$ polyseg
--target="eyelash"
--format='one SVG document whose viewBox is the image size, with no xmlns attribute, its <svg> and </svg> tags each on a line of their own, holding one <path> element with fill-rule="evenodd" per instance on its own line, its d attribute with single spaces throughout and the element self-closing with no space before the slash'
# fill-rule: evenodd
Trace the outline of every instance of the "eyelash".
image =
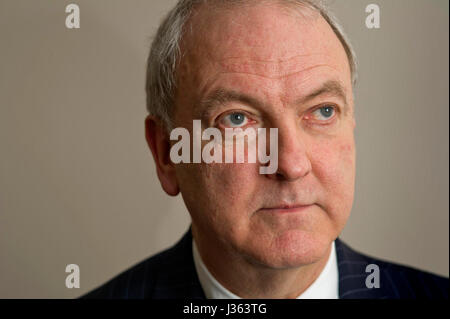
<svg viewBox="0 0 450 319">
<path fill-rule="evenodd" d="M 323 120 L 314 121 L 315 123 L 313 124 L 322 125 L 328 125 L 333 123 L 337 115 L 338 112 L 339 114 L 339 109 L 336 105 L 332 104 L 323 104 L 313 109 L 310 113 L 311 114 L 313 114 L 318 111 L 324 108 L 332 108 L 333 110 L 333 115 L 328 119 L 321 121 Z M 309 118 L 309 114 L 305 117 L 308 119 Z"/>
<path fill-rule="evenodd" d="M 332 108 L 334 112 L 332 117 L 326 120 L 322 121 L 319 120 L 314 122 L 313 124 L 325 126 L 326 125 L 330 125 L 335 119 L 338 113 L 340 112 L 339 107 L 333 104 L 323 104 L 319 106 L 314 108 L 312 108 L 314 109 L 307 114 L 313 114 L 318 111 L 324 108 Z M 247 119 L 248 123 L 244 126 L 239 128 L 244 128 L 244 127 L 255 123 L 258 121 L 253 120 L 251 115 L 246 111 L 240 110 L 232 110 L 220 115 L 215 121 L 218 124 L 227 116 L 237 113 L 243 114 Z M 308 120 L 309 116 L 309 115 L 305 116 Z"/>
<path fill-rule="evenodd" d="M 244 128 L 249 125 L 251 125 L 257 122 L 258 121 L 253 120 L 251 115 L 247 112 L 242 110 L 232 110 L 220 115 L 215 121 L 218 124 L 226 117 L 233 114 L 239 113 L 244 115 L 249 123 L 248 123 L 244 126 L 235 128 Z"/>
</svg>

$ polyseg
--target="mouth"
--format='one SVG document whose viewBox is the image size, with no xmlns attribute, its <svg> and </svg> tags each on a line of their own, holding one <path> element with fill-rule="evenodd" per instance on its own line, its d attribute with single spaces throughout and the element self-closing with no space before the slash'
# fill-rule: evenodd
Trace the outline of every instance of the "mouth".
<svg viewBox="0 0 450 319">
<path fill-rule="evenodd" d="M 271 207 L 264 207 L 259 210 L 260 212 L 264 212 L 278 214 L 299 213 L 304 211 L 313 206 L 315 205 L 313 204 L 308 204 L 304 205 L 300 204 L 298 204 L 293 205 L 278 205 Z"/>
</svg>

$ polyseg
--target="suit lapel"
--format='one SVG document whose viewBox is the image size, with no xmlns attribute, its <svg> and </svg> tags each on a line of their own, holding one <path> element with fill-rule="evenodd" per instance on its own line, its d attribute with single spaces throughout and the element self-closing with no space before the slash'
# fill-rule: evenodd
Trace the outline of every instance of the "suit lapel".
<svg viewBox="0 0 450 319">
<path fill-rule="evenodd" d="M 158 275 L 154 287 L 154 298 L 161 299 L 206 299 L 205 295 L 199 281 L 193 260 L 192 251 L 192 235 L 190 227 L 181 240 L 171 249 L 170 256 L 170 261 L 166 263 L 164 272 Z"/>
<path fill-rule="evenodd" d="M 366 272 L 366 267 L 370 264 L 377 263 L 377 261 L 362 254 L 356 252 L 344 243 L 338 238 L 335 240 L 336 252 L 338 261 L 339 281 L 339 299 L 359 299 L 363 298 L 376 299 L 382 299 L 389 298 L 391 289 L 389 282 L 382 280 L 381 288 L 368 288 L 366 285 L 366 279 L 370 274 L 372 272 Z M 380 276 L 382 275 L 380 269 Z"/>
</svg>

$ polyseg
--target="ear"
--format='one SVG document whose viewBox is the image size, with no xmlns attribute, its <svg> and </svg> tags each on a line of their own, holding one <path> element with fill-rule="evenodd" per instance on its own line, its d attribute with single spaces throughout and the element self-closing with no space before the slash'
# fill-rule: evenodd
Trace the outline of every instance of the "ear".
<svg viewBox="0 0 450 319">
<path fill-rule="evenodd" d="M 179 192 L 178 182 L 176 177 L 174 164 L 170 159 L 170 138 L 160 120 L 150 114 L 145 121 L 145 129 L 146 139 L 153 156 L 156 165 L 157 173 L 159 179 L 162 187 L 167 194 L 171 196 L 176 196 Z"/>
</svg>

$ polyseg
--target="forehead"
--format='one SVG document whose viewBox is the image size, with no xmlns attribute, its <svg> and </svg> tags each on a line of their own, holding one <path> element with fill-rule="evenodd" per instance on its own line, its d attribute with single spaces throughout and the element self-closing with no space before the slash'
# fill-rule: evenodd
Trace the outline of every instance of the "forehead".
<svg viewBox="0 0 450 319">
<path fill-rule="evenodd" d="M 257 76 L 261 79 L 267 79 L 272 87 L 279 84 L 285 88 L 295 86 L 301 91 L 309 86 L 317 86 L 331 79 L 341 82 L 344 88 L 351 90 L 351 76 L 347 56 L 341 43 L 329 25 L 319 13 L 308 8 L 291 7 L 282 6 L 276 2 L 261 2 L 250 5 L 236 5 L 229 7 L 213 7 L 206 5 L 197 8 L 187 25 L 181 48 L 183 53 L 178 72 L 179 89 L 190 82 L 195 91 L 188 94 L 202 95 L 211 89 L 212 82 L 226 82 L 232 86 L 248 87 L 252 85 L 248 81 L 249 77 Z M 193 96 L 194 100 L 202 96 Z"/>
<path fill-rule="evenodd" d="M 259 4 L 233 5 L 226 7 L 222 5 L 215 7 L 211 5 L 204 5 L 197 8 L 188 22 L 184 39 L 182 46 L 190 62 L 196 62 L 195 57 L 225 64 L 228 69 L 243 69 L 253 67 L 257 73 L 267 70 L 273 76 L 282 75 L 296 66 L 307 66 L 312 63 L 317 63 L 324 59 L 333 60 L 338 64 L 348 64 L 345 51 L 337 37 L 320 13 L 309 8 L 296 5 L 282 5 L 276 2 L 269 2 L 263 1 Z M 245 65 L 246 62 L 254 61 L 253 65 Z"/>
</svg>

